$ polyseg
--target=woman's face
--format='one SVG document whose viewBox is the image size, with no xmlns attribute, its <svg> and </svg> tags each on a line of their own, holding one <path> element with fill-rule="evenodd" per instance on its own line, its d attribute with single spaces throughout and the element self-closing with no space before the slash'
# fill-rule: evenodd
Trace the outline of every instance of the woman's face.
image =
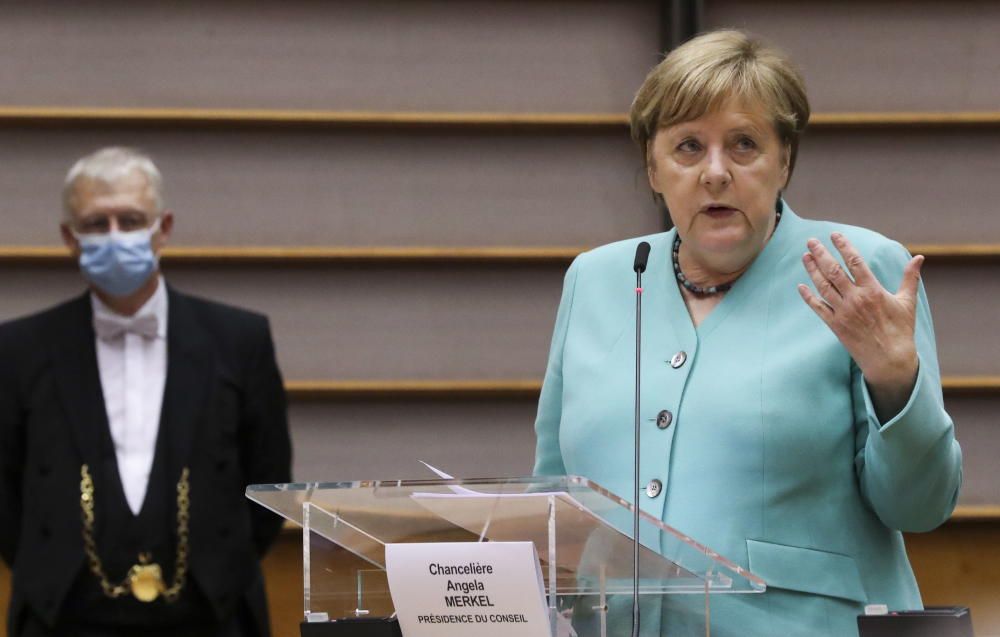
<svg viewBox="0 0 1000 637">
<path fill-rule="evenodd" d="M 663 196 L 674 224 L 692 257 L 721 273 L 736 271 L 745 266 L 762 250 L 774 227 L 776 197 L 788 179 L 788 149 L 781 142 L 768 115 L 760 108 L 748 108 L 731 100 L 718 110 L 696 119 L 660 129 L 651 143 L 648 172 L 651 188 Z"/>
</svg>

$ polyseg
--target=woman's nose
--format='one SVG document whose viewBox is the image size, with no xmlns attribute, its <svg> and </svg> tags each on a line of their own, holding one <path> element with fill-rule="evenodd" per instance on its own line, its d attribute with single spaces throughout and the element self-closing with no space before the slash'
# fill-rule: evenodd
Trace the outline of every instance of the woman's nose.
<svg viewBox="0 0 1000 637">
<path fill-rule="evenodd" d="M 700 179 L 703 186 L 714 188 L 719 188 L 727 186 L 732 180 L 732 176 L 728 162 L 725 153 L 721 150 L 711 150 L 706 154 L 704 167 Z"/>
</svg>

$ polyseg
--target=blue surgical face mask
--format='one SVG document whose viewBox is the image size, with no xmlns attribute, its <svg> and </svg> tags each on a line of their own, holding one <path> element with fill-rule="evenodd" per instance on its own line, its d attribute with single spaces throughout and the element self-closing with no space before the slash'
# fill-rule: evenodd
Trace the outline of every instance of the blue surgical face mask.
<svg viewBox="0 0 1000 637">
<path fill-rule="evenodd" d="M 73 233 L 79 243 L 81 250 L 79 264 L 84 277 L 95 286 L 109 295 L 117 297 L 128 296 L 140 288 L 157 269 L 158 259 L 152 248 L 152 237 L 159 229 L 160 221 L 158 218 L 149 228 L 128 232 L 122 232 L 115 230 L 101 234 L 83 234 Z"/>
</svg>

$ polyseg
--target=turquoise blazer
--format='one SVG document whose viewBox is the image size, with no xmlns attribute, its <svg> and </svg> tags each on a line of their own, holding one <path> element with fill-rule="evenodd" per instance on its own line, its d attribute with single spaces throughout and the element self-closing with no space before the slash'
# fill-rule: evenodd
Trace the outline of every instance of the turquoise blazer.
<svg viewBox="0 0 1000 637">
<path fill-rule="evenodd" d="M 921 609 L 921 598 L 906 555 L 901 531 L 929 531 L 946 520 L 955 506 L 962 478 L 961 451 L 944 407 L 931 317 L 922 284 L 915 327 L 920 366 L 915 387 L 904 409 L 887 423 L 877 420 L 862 374 L 838 339 L 802 300 L 795 286 L 810 282 L 801 262 L 808 238 L 817 237 L 836 255 L 828 236 L 838 230 L 856 246 L 883 285 L 895 293 L 910 255 L 901 245 L 863 228 L 799 218 L 787 206 L 775 233 L 747 271 L 697 329 L 693 326 L 673 274 L 670 252 L 676 230 L 604 246 L 579 255 L 567 272 L 537 414 L 535 475 L 581 474 L 629 500 L 632 494 L 635 277 L 631 267 L 638 242 L 645 239 L 653 247 L 643 281 L 641 485 L 657 478 L 664 486 L 658 495 L 641 494 L 641 509 L 675 527 L 764 579 L 769 589 L 763 594 L 715 596 L 711 605 L 712 636 L 856 636 L 856 618 L 866 604 L 887 604 L 890 609 Z M 683 616 L 647 599 L 643 612 L 643 635 L 686 635 Z M 655 418 L 665 409 L 673 416 L 669 427 L 658 428 Z M 687 356 L 677 369 L 669 362 L 680 351 Z M 620 621 L 631 622 L 631 611 L 624 608 Z"/>
</svg>

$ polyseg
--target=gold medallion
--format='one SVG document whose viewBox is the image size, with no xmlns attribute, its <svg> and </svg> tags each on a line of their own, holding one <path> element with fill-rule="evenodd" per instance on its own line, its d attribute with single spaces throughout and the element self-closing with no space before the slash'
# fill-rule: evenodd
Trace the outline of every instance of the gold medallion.
<svg viewBox="0 0 1000 637">
<path fill-rule="evenodd" d="M 165 589 L 162 577 L 161 567 L 157 564 L 135 564 L 129 571 L 128 579 L 131 592 L 136 599 L 142 602 L 151 602 L 157 599 Z"/>
<path fill-rule="evenodd" d="M 94 484 L 87 464 L 81 465 L 80 497 L 83 545 L 90 571 L 97 578 L 105 597 L 116 599 L 131 593 L 139 601 L 146 603 L 152 602 L 162 596 L 167 604 L 178 600 L 184 586 L 188 570 L 190 501 L 189 469 L 184 467 L 177 485 L 177 547 L 173 582 L 168 588 L 165 584 L 161 567 L 153 562 L 149 552 L 139 552 L 138 563 L 131 567 L 123 580 L 117 584 L 110 582 L 101 562 L 94 536 L 95 513 L 94 508 Z"/>
</svg>

